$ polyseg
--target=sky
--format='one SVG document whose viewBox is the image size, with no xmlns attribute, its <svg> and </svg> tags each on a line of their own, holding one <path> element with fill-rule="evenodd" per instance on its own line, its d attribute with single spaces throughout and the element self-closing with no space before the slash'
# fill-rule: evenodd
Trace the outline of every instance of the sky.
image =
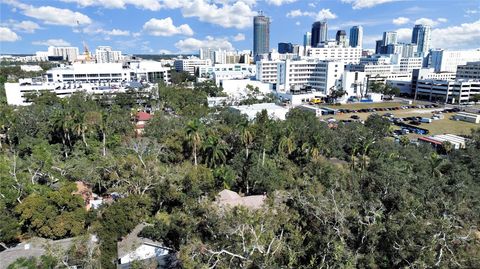
<svg viewBox="0 0 480 269">
<path fill-rule="evenodd" d="M 375 40 L 380 39 L 383 31 L 398 31 L 399 41 L 409 42 L 411 38 L 411 30 L 416 23 L 428 24 L 432 26 L 432 47 L 450 49 L 473 49 L 480 48 L 480 0 L 279 0 L 29 0 L 1 0 L 0 5 L 0 54 L 31 53 L 47 50 L 48 46 L 76 46 L 83 50 L 83 40 L 93 51 L 97 46 L 106 45 L 127 54 L 197 53 L 199 47 L 206 47 L 236 50 L 251 50 L 253 41 L 252 18 L 260 11 L 271 18 L 271 33 L 270 48 L 277 48 L 278 42 L 302 43 L 304 33 L 311 30 L 312 23 L 317 20 L 328 20 L 329 38 L 333 39 L 337 30 L 344 29 L 348 33 L 351 26 L 361 24 L 364 28 L 364 48 L 374 48 Z"/>
</svg>

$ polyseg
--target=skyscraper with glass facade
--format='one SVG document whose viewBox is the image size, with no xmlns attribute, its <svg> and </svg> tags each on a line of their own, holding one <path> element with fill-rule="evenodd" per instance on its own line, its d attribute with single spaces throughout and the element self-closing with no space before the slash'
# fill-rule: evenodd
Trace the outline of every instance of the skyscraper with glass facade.
<svg viewBox="0 0 480 269">
<path fill-rule="evenodd" d="M 261 14 L 254 17 L 254 23 L 253 46 L 253 56 L 255 57 L 260 54 L 269 53 L 270 48 L 269 44 L 270 38 L 270 33 L 269 28 L 270 22 L 270 18 Z"/>
<path fill-rule="evenodd" d="M 363 39 L 363 27 L 361 26 L 353 26 L 350 30 L 350 34 L 349 45 L 352 47 L 362 47 Z"/>
<path fill-rule="evenodd" d="M 430 48 L 431 30 L 430 26 L 426 25 L 415 25 L 412 32 L 412 38 L 411 42 L 415 44 L 417 44 L 417 54 L 420 55 L 425 56 L 428 52 Z"/>
</svg>

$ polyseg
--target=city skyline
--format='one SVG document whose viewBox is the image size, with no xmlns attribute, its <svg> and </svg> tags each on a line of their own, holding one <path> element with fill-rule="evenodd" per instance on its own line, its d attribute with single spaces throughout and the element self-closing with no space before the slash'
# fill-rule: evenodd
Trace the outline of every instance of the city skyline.
<svg viewBox="0 0 480 269">
<path fill-rule="evenodd" d="M 397 31 L 399 42 L 410 42 L 414 24 L 431 24 L 431 48 L 472 49 L 480 48 L 480 11 L 475 1 L 458 1 L 444 5 L 448 1 L 425 1 L 420 3 L 409 1 L 348 0 L 336 1 L 257 0 L 223 1 L 143 0 L 93 1 L 85 0 L 29 1 L 5 0 L 0 5 L 0 14 L 2 18 L 0 25 L 0 53 L 32 53 L 46 49 L 49 45 L 82 47 L 82 41 L 86 42 L 92 51 L 98 46 L 107 45 L 127 53 L 197 53 L 200 47 L 208 47 L 232 50 L 253 50 L 253 16 L 262 9 L 265 15 L 271 18 L 270 33 L 270 49 L 275 49 L 280 41 L 303 45 L 303 35 L 310 30 L 314 22 L 320 20 L 328 20 L 328 39 L 335 39 L 335 33 L 339 30 L 345 30 L 348 34 L 352 26 L 359 25 L 363 27 L 363 48 L 375 49 L 375 40 L 381 39 L 383 32 Z"/>
</svg>

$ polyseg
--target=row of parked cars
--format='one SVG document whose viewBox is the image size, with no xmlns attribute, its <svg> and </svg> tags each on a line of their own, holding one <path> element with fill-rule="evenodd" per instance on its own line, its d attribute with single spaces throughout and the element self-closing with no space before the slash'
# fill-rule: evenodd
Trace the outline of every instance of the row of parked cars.
<svg viewBox="0 0 480 269">
<path fill-rule="evenodd" d="M 367 108 L 355 110 L 351 109 L 338 109 L 338 113 L 364 113 L 368 112 L 387 111 L 392 111 L 406 109 L 415 109 L 432 108 L 436 108 L 440 106 L 436 104 L 431 104 L 429 105 L 407 105 L 394 107 L 386 108 Z"/>
</svg>

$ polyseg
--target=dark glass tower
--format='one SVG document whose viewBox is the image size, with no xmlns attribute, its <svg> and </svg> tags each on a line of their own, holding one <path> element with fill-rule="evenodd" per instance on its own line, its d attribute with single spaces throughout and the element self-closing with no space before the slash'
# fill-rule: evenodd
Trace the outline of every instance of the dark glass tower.
<svg viewBox="0 0 480 269">
<path fill-rule="evenodd" d="M 362 47 L 363 35 L 363 27 L 361 26 L 353 26 L 350 30 L 350 36 L 349 43 L 351 47 Z"/>
<path fill-rule="evenodd" d="M 327 32 L 328 30 L 326 21 L 321 21 L 323 22 L 317 21 L 319 22 L 315 22 L 312 26 L 311 43 L 312 48 L 313 47 L 317 47 L 320 43 L 326 42 L 328 38 Z"/>
<path fill-rule="evenodd" d="M 262 14 L 254 17 L 254 33 L 253 38 L 253 53 L 254 57 L 260 54 L 269 53 L 270 47 L 269 45 L 270 35 L 269 27 L 270 23 L 270 19 Z"/>
</svg>

